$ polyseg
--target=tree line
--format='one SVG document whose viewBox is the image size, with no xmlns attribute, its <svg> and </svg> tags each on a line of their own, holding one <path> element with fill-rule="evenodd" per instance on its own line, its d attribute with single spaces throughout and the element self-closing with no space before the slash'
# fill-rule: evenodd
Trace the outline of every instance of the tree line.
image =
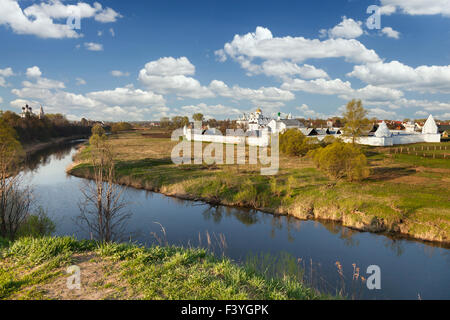
<svg viewBox="0 0 450 320">
<path fill-rule="evenodd" d="M 45 141 L 52 138 L 65 137 L 76 135 L 89 135 L 92 127 L 91 123 L 87 121 L 83 122 L 75 122 L 69 121 L 63 114 L 47 114 L 41 119 L 34 115 L 27 115 L 23 118 L 14 112 L 8 111 L 4 112 L 0 111 L 0 117 L 3 121 L 3 125 L 7 125 L 14 129 L 17 134 L 18 140 L 23 144 L 27 144 L 40 141 Z"/>
</svg>

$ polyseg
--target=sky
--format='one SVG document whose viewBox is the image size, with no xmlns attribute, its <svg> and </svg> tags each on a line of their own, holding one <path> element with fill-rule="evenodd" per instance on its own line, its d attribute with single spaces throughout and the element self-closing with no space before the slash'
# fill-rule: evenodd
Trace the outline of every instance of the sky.
<svg viewBox="0 0 450 320">
<path fill-rule="evenodd" d="M 450 118 L 450 0 L 392 0 L 264 1 L 260 0 L 194 1 L 177 0 L 147 1 L 130 0 L 64 1 L 0 0 L 0 109 L 20 112 L 25 103 L 37 109 L 42 105 L 47 113 L 62 113 L 72 120 L 83 118 L 112 121 L 158 120 L 162 117 L 203 113 L 207 118 L 236 119 L 244 113 L 261 108 L 266 116 L 274 116 L 279 112 L 305 118 L 325 118 L 341 115 L 347 102 L 352 99 L 361 99 L 370 116 L 385 119 L 426 118 L 430 114 L 443 121 Z"/>
</svg>

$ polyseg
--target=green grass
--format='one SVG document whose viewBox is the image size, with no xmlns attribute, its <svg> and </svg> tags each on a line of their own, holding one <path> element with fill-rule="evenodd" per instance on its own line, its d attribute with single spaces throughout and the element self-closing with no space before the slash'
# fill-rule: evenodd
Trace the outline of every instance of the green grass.
<svg viewBox="0 0 450 320">
<path fill-rule="evenodd" d="M 0 299 L 47 299 L 45 290 L 41 289 L 43 285 L 50 286 L 59 278 L 68 276 L 61 271 L 74 262 L 74 254 L 95 253 L 99 260 L 107 261 L 116 267 L 111 271 L 104 271 L 106 277 L 116 277 L 118 282 L 126 283 L 127 295 L 122 295 L 124 290 L 117 290 L 118 298 L 136 297 L 140 299 L 193 299 L 206 300 L 229 299 L 235 300 L 262 299 L 328 299 L 332 296 L 324 295 L 304 285 L 294 277 L 276 278 L 269 278 L 249 267 L 237 265 L 227 258 L 218 258 L 202 249 L 189 249 L 177 247 L 164 247 L 156 246 L 145 248 L 130 244 L 102 244 L 92 241 L 78 241 L 69 237 L 59 238 L 45 237 L 47 238 L 24 238 L 3 246 L 0 252 Z M 96 279 L 91 283 L 95 290 L 115 288 L 115 283 L 104 283 L 102 279 Z"/>
</svg>

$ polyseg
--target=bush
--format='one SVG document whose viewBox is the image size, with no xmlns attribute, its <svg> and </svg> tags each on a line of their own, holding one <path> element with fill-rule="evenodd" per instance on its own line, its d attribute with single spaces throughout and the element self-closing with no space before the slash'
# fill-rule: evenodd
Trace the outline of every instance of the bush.
<svg viewBox="0 0 450 320">
<path fill-rule="evenodd" d="M 312 139 L 308 138 L 300 131 L 296 129 L 289 129 L 280 135 L 280 151 L 288 155 L 293 156 L 304 156 L 311 150 L 317 149 L 319 146 L 316 139 Z"/>
<path fill-rule="evenodd" d="M 318 168 L 330 177 L 334 179 L 346 179 L 350 181 L 359 181 L 369 176 L 369 170 L 367 166 L 367 159 L 361 150 L 355 145 L 344 143 L 340 141 L 336 141 L 329 146 L 315 150 L 309 153 L 317 167 Z"/>
<path fill-rule="evenodd" d="M 54 232 L 56 228 L 54 223 L 47 215 L 45 211 L 40 207 L 36 214 L 29 215 L 20 227 L 19 226 L 18 235 L 20 237 L 39 237 L 50 236 Z"/>
<path fill-rule="evenodd" d="M 133 128 L 131 124 L 126 122 L 121 122 L 117 123 L 114 123 L 111 127 L 111 132 L 113 133 L 117 133 L 123 131 L 128 131 L 132 129 Z"/>
</svg>

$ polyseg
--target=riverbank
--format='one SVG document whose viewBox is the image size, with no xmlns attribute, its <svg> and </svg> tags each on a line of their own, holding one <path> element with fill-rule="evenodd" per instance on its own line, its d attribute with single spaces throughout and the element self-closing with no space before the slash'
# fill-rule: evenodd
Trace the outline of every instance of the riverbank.
<svg viewBox="0 0 450 320">
<path fill-rule="evenodd" d="M 43 142 L 39 142 L 28 144 L 23 145 L 23 149 L 26 155 L 27 156 L 31 156 L 36 153 L 43 150 L 47 149 L 53 146 L 65 143 L 73 140 L 82 139 L 86 138 L 86 135 L 74 135 L 74 136 L 55 138 Z"/>
<path fill-rule="evenodd" d="M 136 299 L 151 300 L 158 299 L 173 300 L 293 300 L 329 299 L 330 296 L 323 295 L 288 277 L 284 279 L 269 279 L 249 268 L 237 266 L 229 259 L 216 257 L 201 249 L 188 249 L 176 247 L 163 247 L 157 246 L 145 248 L 129 244 L 101 244 L 94 241 L 78 241 L 70 237 L 57 238 L 25 238 L 9 243 L 0 239 L 0 299 L 17 300 L 29 299 L 36 300 L 118 300 Z M 67 286 L 67 267 L 77 265 L 80 269 L 81 290 L 70 290 Z"/>
<path fill-rule="evenodd" d="M 309 160 L 289 157 L 281 157 L 279 174 L 273 177 L 261 176 L 258 165 L 215 166 L 199 165 L 189 165 L 175 166 L 170 159 L 170 152 L 176 143 L 164 138 L 154 138 L 136 133 L 125 133 L 114 137 L 110 140 L 117 154 L 117 180 L 120 184 L 189 200 L 199 200 L 214 204 L 252 208 L 277 215 L 288 215 L 304 220 L 308 219 L 329 220 L 339 222 L 348 227 L 363 231 L 404 236 L 420 240 L 436 242 L 446 246 L 450 244 L 450 204 L 448 197 L 448 184 L 450 180 L 450 161 L 442 159 L 424 159 L 410 155 L 398 155 L 389 153 L 388 149 L 366 148 L 372 175 L 364 181 L 357 183 L 331 181 L 316 169 Z M 78 154 L 76 163 L 68 169 L 69 173 L 79 177 L 91 178 L 89 164 L 85 163 L 86 149 Z"/>
</svg>

